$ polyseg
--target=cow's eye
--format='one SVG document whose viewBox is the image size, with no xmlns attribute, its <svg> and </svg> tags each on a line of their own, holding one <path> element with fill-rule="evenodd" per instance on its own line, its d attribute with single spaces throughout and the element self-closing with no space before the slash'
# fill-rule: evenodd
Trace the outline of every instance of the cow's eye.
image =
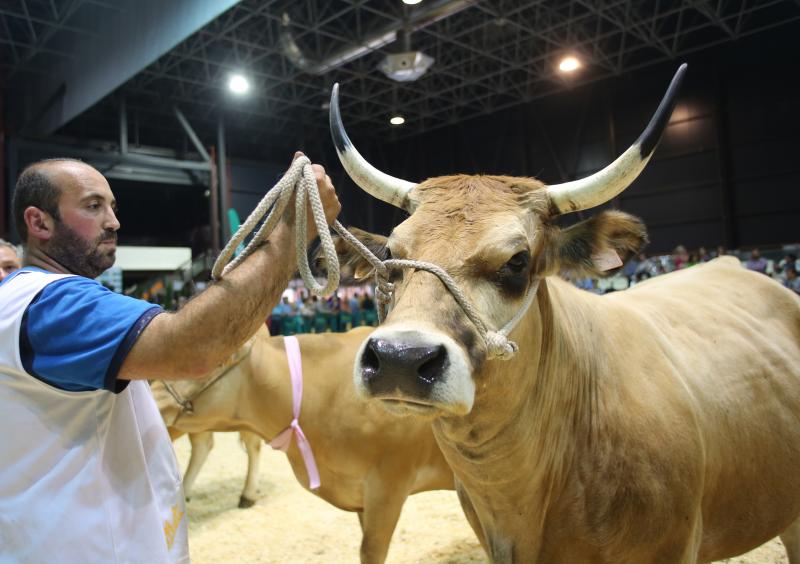
<svg viewBox="0 0 800 564">
<path fill-rule="evenodd" d="M 527 267 L 530 260 L 530 256 L 528 251 L 522 251 L 517 253 L 510 258 L 505 265 L 508 270 L 513 273 L 520 273 L 524 271 Z"/>
</svg>

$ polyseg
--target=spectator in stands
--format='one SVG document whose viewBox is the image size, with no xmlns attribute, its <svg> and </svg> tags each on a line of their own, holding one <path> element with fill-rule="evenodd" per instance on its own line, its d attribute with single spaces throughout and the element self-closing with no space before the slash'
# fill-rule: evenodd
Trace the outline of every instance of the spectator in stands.
<svg viewBox="0 0 800 564">
<path fill-rule="evenodd" d="M 704 263 L 710 261 L 712 258 L 711 254 L 709 253 L 705 247 L 701 246 L 698 250 L 698 258 L 699 262 Z"/>
<path fill-rule="evenodd" d="M 328 327 L 329 308 L 325 299 L 320 299 L 315 295 L 312 299 L 315 312 L 314 323 L 314 333 L 323 333 L 327 331 Z"/>
<path fill-rule="evenodd" d="M 312 332 L 315 312 L 312 300 L 305 298 L 300 302 L 299 312 L 303 322 L 303 332 L 308 333 Z"/>
<path fill-rule="evenodd" d="M 340 306 L 340 299 L 336 293 L 328 298 L 327 302 L 328 314 L 328 326 L 332 332 L 339 332 L 339 317 L 341 309 Z"/>
<path fill-rule="evenodd" d="M 788 253 L 778 262 L 778 270 L 782 277 L 785 278 L 786 268 L 793 267 L 797 271 L 800 267 L 798 263 L 797 257 L 792 253 Z"/>
<path fill-rule="evenodd" d="M 648 258 L 644 253 L 640 253 L 638 259 L 638 265 L 634 275 L 637 281 L 657 275 L 659 272 L 659 263 L 656 257 Z"/>
<path fill-rule="evenodd" d="M 636 272 L 639 269 L 640 261 L 644 256 L 643 252 L 638 255 L 632 256 L 625 264 L 622 270 L 622 274 L 630 281 L 634 281 Z"/>
<path fill-rule="evenodd" d="M 0 434 L 0 505 L 0 559 L 4 562 L 188 562 L 187 527 L 180 475 L 169 437 L 146 380 L 155 377 L 167 380 L 203 377 L 229 357 L 259 329 L 296 270 L 294 205 L 290 205 L 267 240 L 238 266 L 175 313 L 166 313 L 159 306 L 107 290 L 93 279 L 114 264 L 118 228 L 115 197 L 105 177 L 95 168 L 74 159 L 52 159 L 31 164 L 21 172 L 15 187 L 12 206 L 17 229 L 25 247 L 24 265 L 0 283 Z M 341 208 L 330 180 L 319 165 L 313 167 L 327 221 L 331 223 Z M 317 235 L 313 222 L 309 225 L 308 242 Z"/>
<path fill-rule="evenodd" d="M 360 296 L 359 291 L 355 291 L 348 301 L 351 318 L 351 327 L 353 328 L 357 327 L 361 325 Z"/>
<path fill-rule="evenodd" d="M 282 303 L 278 302 L 272 310 L 268 318 L 268 326 L 270 334 L 274 336 L 282 334 Z"/>
<path fill-rule="evenodd" d="M 15 246 L 0 238 L 0 282 L 13 272 L 17 270 L 21 267 L 21 261 L 19 255 Z"/>
<path fill-rule="evenodd" d="M 794 267 L 790 266 L 785 269 L 786 278 L 784 284 L 788 288 L 799 294 L 800 294 L 800 277 L 798 277 L 797 271 Z"/>
<path fill-rule="evenodd" d="M 750 252 L 750 257 L 745 264 L 746 268 L 751 270 L 766 274 L 767 262 L 760 254 L 760 251 L 757 247 Z"/>
<path fill-rule="evenodd" d="M 336 298 L 336 302 L 338 305 L 339 310 L 337 327 L 339 332 L 345 332 L 351 328 L 352 319 L 349 304 L 349 300 L 343 299 L 337 294 Z"/>
<path fill-rule="evenodd" d="M 360 307 L 365 325 L 369 325 L 376 326 L 378 320 L 375 302 L 369 294 L 365 292 L 363 299 L 361 300 Z"/>
<path fill-rule="evenodd" d="M 678 245 L 674 250 L 671 256 L 674 271 L 685 267 L 688 263 L 689 257 L 688 253 L 686 249 L 683 245 Z"/>
<path fill-rule="evenodd" d="M 728 253 L 725 247 L 723 246 L 717 246 L 716 251 L 714 254 L 714 258 L 718 258 L 727 255 Z"/>
</svg>

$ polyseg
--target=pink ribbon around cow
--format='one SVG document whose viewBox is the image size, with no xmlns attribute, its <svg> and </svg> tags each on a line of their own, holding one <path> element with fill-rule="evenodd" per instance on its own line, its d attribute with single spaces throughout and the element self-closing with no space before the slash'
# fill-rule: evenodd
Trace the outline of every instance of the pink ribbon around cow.
<svg viewBox="0 0 800 564">
<path fill-rule="evenodd" d="M 312 490 L 320 487 L 320 477 L 310 445 L 299 424 L 299 419 L 303 387 L 302 367 L 299 343 L 295 336 L 286 336 L 284 341 L 292 383 L 293 401 L 293 419 L 290 425 L 269 443 L 273 449 L 287 452 L 291 442 L 292 434 L 296 434 L 298 447 L 301 452 L 306 468 L 309 479 L 309 486 Z"/>
</svg>

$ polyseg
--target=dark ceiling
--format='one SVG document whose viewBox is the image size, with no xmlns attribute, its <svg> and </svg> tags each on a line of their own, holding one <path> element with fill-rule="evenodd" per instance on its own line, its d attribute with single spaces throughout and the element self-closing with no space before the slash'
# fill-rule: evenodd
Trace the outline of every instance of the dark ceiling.
<svg viewBox="0 0 800 564">
<path fill-rule="evenodd" d="M 349 130 L 387 140 L 411 136 L 588 83 L 658 63 L 799 20 L 800 3 L 788 0 L 685 0 L 681 1 L 573 0 L 558 2 L 539 0 L 426 0 L 412 7 L 395 0 L 243 0 L 206 23 L 61 128 L 55 133 L 83 139 L 119 139 L 119 101 L 126 99 L 131 144 L 172 147 L 184 136 L 171 108 L 178 106 L 206 144 L 213 144 L 218 115 L 224 114 L 229 137 L 228 153 L 235 156 L 261 157 L 271 146 L 298 145 L 312 136 L 327 136 L 327 104 L 332 83 L 341 82 L 342 113 Z M 0 0 L 0 68 L 10 88 L 35 76 L 46 76 L 52 67 L 75 55 L 74 44 L 93 40 L 103 19 L 131 17 L 130 11 L 149 4 L 107 0 Z M 416 82 L 394 82 L 375 68 L 384 56 L 410 46 L 434 58 L 433 67 Z M 247 73 L 254 83 L 252 95 L 236 99 L 227 89 L 227 78 L 233 70 Z M 555 69 L 559 56 L 576 52 L 585 66 L 567 79 Z M 388 125 L 390 113 L 400 110 L 407 120 L 400 128 Z M 11 115 L 11 128 L 26 133 L 24 120 L 17 124 Z"/>
</svg>

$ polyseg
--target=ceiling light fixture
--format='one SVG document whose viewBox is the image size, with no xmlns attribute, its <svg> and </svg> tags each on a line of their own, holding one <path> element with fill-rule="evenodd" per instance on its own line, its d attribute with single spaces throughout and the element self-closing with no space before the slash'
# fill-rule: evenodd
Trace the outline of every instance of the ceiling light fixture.
<svg viewBox="0 0 800 564">
<path fill-rule="evenodd" d="M 244 94 L 248 92 L 250 88 L 250 84 L 246 77 L 240 74 L 232 74 L 229 79 L 228 86 L 231 92 L 240 95 Z"/>
<path fill-rule="evenodd" d="M 570 55 L 563 58 L 559 64 L 559 70 L 569 73 L 574 71 L 581 67 L 580 61 L 575 57 Z"/>
<path fill-rule="evenodd" d="M 415 5 L 421 3 L 422 0 L 403 0 L 403 3 L 409 5 Z"/>
<path fill-rule="evenodd" d="M 390 118 L 390 124 L 395 125 L 401 125 L 405 123 L 405 119 L 403 116 L 399 115 L 395 115 Z"/>
</svg>

